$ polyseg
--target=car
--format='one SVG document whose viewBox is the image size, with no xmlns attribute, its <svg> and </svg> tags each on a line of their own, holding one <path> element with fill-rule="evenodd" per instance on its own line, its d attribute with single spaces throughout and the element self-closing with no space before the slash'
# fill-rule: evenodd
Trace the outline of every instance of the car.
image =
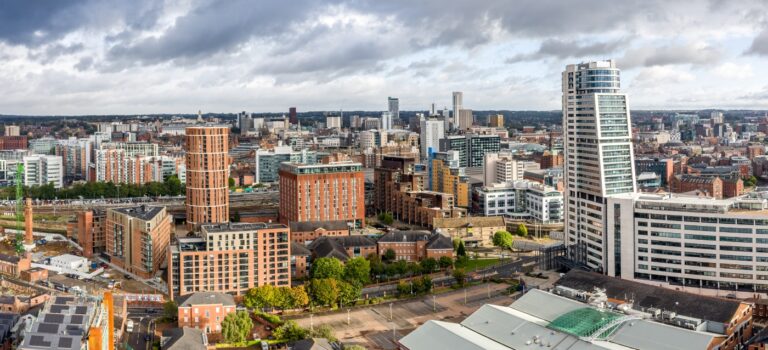
<svg viewBox="0 0 768 350">
<path fill-rule="evenodd" d="M 269 349 L 269 345 L 267 341 L 260 341 L 262 350 L 267 350 Z"/>
<path fill-rule="evenodd" d="M 144 338 L 145 341 L 151 341 L 151 337 L 152 338 L 150 334 L 146 334 Z"/>
<path fill-rule="evenodd" d="M 126 274 L 125 273 L 124 278 L 127 280 L 131 280 L 133 279 L 130 275 Z"/>
</svg>

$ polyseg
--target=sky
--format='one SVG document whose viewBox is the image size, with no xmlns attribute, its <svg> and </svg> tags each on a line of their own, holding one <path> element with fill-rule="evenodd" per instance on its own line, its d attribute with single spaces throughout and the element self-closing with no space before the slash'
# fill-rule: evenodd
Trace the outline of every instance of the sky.
<svg viewBox="0 0 768 350">
<path fill-rule="evenodd" d="M 282 112 L 295 105 L 299 111 L 344 110 L 386 110 L 388 96 L 399 97 L 401 110 L 427 110 L 432 102 L 439 108 L 451 105 L 451 91 L 464 91 L 464 107 L 479 110 L 557 110 L 561 105 L 560 74 L 567 63 L 614 58 L 622 72 L 622 87 L 634 109 L 768 109 L 768 1 L 545 0 L 252 0 L 196 1 L 123 0 L 41 1 L 9 0 L 0 2 L 0 114 L 39 115 L 127 114 L 220 112 Z"/>
</svg>

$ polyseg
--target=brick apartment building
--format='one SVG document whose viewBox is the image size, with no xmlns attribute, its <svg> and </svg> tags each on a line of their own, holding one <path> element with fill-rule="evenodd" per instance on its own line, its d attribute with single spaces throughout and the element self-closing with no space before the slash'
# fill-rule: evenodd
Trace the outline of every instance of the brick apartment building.
<svg viewBox="0 0 768 350">
<path fill-rule="evenodd" d="M 228 154 L 229 142 L 229 128 L 224 126 L 197 126 L 186 128 L 185 146 L 186 156 L 186 219 L 189 227 L 209 223 L 224 223 L 229 222 L 229 191 L 228 187 L 229 169 L 229 158 Z"/>
<path fill-rule="evenodd" d="M 670 191 L 673 193 L 683 193 L 697 190 L 706 193 L 707 195 L 716 199 L 723 199 L 723 181 L 717 177 L 703 177 L 692 175 L 676 175 L 671 178 L 670 185 Z"/>
<path fill-rule="evenodd" d="M 286 224 L 290 222 L 321 221 L 342 221 L 353 223 L 355 227 L 363 227 L 365 223 L 365 203 L 364 176 L 362 170 L 362 164 L 349 161 L 341 161 L 324 164 L 304 165 L 296 163 L 281 163 L 279 170 L 280 198 L 280 222 Z"/>
<path fill-rule="evenodd" d="M 225 293 L 209 292 L 196 292 L 178 298 L 178 328 L 189 327 L 199 329 L 206 333 L 221 333 L 221 323 L 228 314 L 236 312 L 236 305 L 233 296 Z"/>
<path fill-rule="evenodd" d="M 27 149 L 28 147 L 28 141 L 27 136 L 0 136 L 0 150 L 6 150 Z"/>
<path fill-rule="evenodd" d="M 317 222 L 290 222 L 291 239 L 292 241 L 303 245 L 315 240 L 322 236 L 329 236 L 333 237 L 338 236 L 349 236 L 349 224 L 345 221 L 319 221 Z"/>
<path fill-rule="evenodd" d="M 16 277 L 18 278 L 22 272 L 30 269 L 31 265 L 31 258 L 27 256 L 22 256 L 22 257 L 11 255 L 4 254 L 0 254 L 0 274 L 5 275 Z"/>
<path fill-rule="evenodd" d="M 106 251 L 106 211 L 101 209 L 77 211 L 75 221 L 68 224 L 68 236 L 76 240 L 83 249 L 83 256 L 89 258 L 98 253 Z"/>
<path fill-rule="evenodd" d="M 153 277 L 165 260 L 167 250 L 171 236 L 172 216 L 168 214 L 165 207 L 154 207 L 142 205 L 133 207 L 111 209 L 107 210 L 106 227 L 106 251 L 110 258 L 110 262 L 127 271 L 145 278 Z"/>
<path fill-rule="evenodd" d="M 172 297 L 202 291 L 220 292 L 235 295 L 242 295 L 251 288 L 267 284 L 279 286 L 291 286 L 290 256 L 290 233 L 287 225 L 270 223 L 230 223 L 200 225 L 200 237 L 182 237 L 169 246 L 168 279 L 169 290 Z"/>
<path fill-rule="evenodd" d="M 443 256 L 453 258 L 453 245 L 449 237 L 436 233 L 432 233 L 428 231 L 393 231 L 382 236 L 377 242 L 377 248 L 379 256 L 384 256 L 389 248 L 395 252 L 396 260 L 416 261 L 420 261 L 426 258 L 433 258 L 438 259 Z"/>
</svg>

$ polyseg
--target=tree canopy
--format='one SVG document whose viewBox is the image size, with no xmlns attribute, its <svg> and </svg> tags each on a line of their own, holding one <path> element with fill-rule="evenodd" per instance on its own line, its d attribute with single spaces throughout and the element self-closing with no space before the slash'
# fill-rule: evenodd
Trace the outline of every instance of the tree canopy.
<svg viewBox="0 0 768 350">
<path fill-rule="evenodd" d="M 222 335 L 225 340 L 230 343 L 242 343 L 246 341 L 248 335 L 253 327 L 253 323 L 249 314 L 245 311 L 238 311 L 238 312 L 227 314 L 221 324 L 222 326 Z"/>
<path fill-rule="evenodd" d="M 347 261 L 344 267 L 343 276 L 345 281 L 352 283 L 358 283 L 362 285 L 366 284 L 369 282 L 371 270 L 371 265 L 369 261 L 362 257 L 356 257 Z"/>
<path fill-rule="evenodd" d="M 516 233 L 519 236 L 523 237 L 527 237 L 528 235 L 528 230 L 525 224 L 524 223 L 520 223 L 517 228 Z"/>
<path fill-rule="evenodd" d="M 313 262 L 311 274 L 313 279 L 323 279 L 328 278 L 341 279 L 344 273 L 344 265 L 338 259 L 331 257 L 323 257 L 317 259 Z"/>
<path fill-rule="evenodd" d="M 493 236 L 493 245 L 502 249 L 508 249 L 512 247 L 513 239 L 512 234 L 506 231 L 497 231 Z"/>
</svg>

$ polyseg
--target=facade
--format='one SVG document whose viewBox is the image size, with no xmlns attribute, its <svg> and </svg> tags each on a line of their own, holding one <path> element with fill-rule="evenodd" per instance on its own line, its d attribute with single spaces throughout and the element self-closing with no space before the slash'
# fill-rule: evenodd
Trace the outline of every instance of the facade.
<svg viewBox="0 0 768 350">
<path fill-rule="evenodd" d="M 443 256 L 453 258 L 453 245 L 449 237 L 438 233 L 432 233 L 428 231 L 392 231 L 383 235 L 377 242 L 377 248 L 379 256 L 384 256 L 389 249 L 393 250 L 396 256 L 395 260 L 401 260 L 417 262 L 427 258 L 431 258 L 438 259 Z"/>
<path fill-rule="evenodd" d="M 31 151 L 35 154 L 48 155 L 52 155 L 55 151 L 55 147 L 57 139 L 50 137 L 44 137 L 42 138 L 29 140 L 28 144 Z"/>
<path fill-rule="evenodd" d="M 461 207 L 469 207 L 470 203 L 469 185 L 469 177 L 465 175 L 464 168 L 459 168 L 459 153 L 455 151 L 443 152 L 434 153 L 431 162 L 430 174 L 431 182 L 430 188 L 432 191 L 448 193 L 453 195 L 455 200 L 455 205 Z"/>
<path fill-rule="evenodd" d="M 399 98 L 393 97 L 388 97 L 388 111 L 393 119 L 391 120 L 400 120 L 399 107 Z M 391 124 L 390 124 L 388 129 L 391 129 Z"/>
<path fill-rule="evenodd" d="M 634 161 L 627 96 L 620 93 L 620 73 L 613 60 L 568 65 L 562 75 L 565 176 L 565 234 L 569 257 L 599 271 L 604 269 L 607 236 L 605 234 L 606 210 L 605 206 L 606 198 L 616 195 L 636 192 Z"/>
<path fill-rule="evenodd" d="M 178 307 L 178 327 L 182 328 L 187 327 L 199 329 L 208 334 L 213 333 L 222 333 L 221 323 L 228 314 L 236 312 L 236 305 L 233 296 L 225 293 L 211 292 L 196 292 L 179 297 L 177 301 Z"/>
<path fill-rule="evenodd" d="M 144 278 L 151 278 L 157 273 L 165 261 L 171 235 L 172 223 L 172 218 L 165 207 L 150 207 L 142 205 L 134 207 L 108 209 L 106 215 L 106 252 L 110 257 L 110 262 L 127 271 L 138 275 Z"/>
<path fill-rule="evenodd" d="M 439 150 L 440 140 L 445 137 L 445 129 L 444 122 L 436 119 L 425 119 L 420 122 L 420 139 L 421 155 L 422 159 L 428 159 L 431 153 Z"/>
<path fill-rule="evenodd" d="M 106 251 L 106 211 L 101 209 L 88 210 L 81 211 L 76 214 L 76 220 L 74 228 L 69 236 L 74 237 L 83 249 L 83 256 L 89 258 L 95 254 Z"/>
<path fill-rule="evenodd" d="M 0 150 L 9 150 L 28 149 L 28 141 L 27 136 L 0 136 Z"/>
<path fill-rule="evenodd" d="M 293 240 L 291 243 L 291 257 L 290 261 L 291 269 L 291 276 L 293 280 L 300 279 L 309 276 L 309 268 L 308 264 L 311 256 L 311 253 L 304 244 L 297 243 Z"/>
<path fill-rule="evenodd" d="M 301 244 L 308 244 L 320 237 L 325 236 L 335 237 L 338 236 L 348 236 L 350 233 L 350 227 L 346 221 L 341 220 L 339 221 L 329 221 L 307 222 L 290 222 L 291 241 Z"/>
<path fill-rule="evenodd" d="M 228 155 L 229 141 L 229 128 L 221 126 L 197 126 L 186 128 L 185 148 L 186 152 L 186 220 L 189 227 L 207 223 L 225 223 L 229 221 L 229 191 L 228 187 L 229 169 L 229 159 Z"/>
<path fill-rule="evenodd" d="M 723 199 L 723 181 L 718 177 L 704 177 L 693 175 L 686 175 L 673 175 L 669 184 L 670 192 L 675 193 L 682 193 L 694 191 L 698 191 L 702 192 L 707 196 L 717 199 Z"/>
<path fill-rule="evenodd" d="M 339 116 L 328 115 L 327 117 L 326 115 L 326 128 L 329 129 L 340 129 L 342 124 L 341 121 L 341 117 Z"/>
<path fill-rule="evenodd" d="M 21 256 L 21 257 L 12 255 L 0 254 L 0 274 L 5 275 L 16 277 L 18 278 L 22 272 L 30 269 L 31 265 L 31 258 L 27 256 Z"/>
<path fill-rule="evenodd" d="M 95 168 L 95 181 L 102 182 L 112 182 L 118 184 L 143 184 L 151 182 L 163 182 L 167 177 L 175 174 L 178 175 L 182 168 L 176 158 L 165 156 L 145 156 L 141 155 L 129 156 L 127 151 L 123 149 L 104 149 L 96 151 Z"/>
<path fill-rule="evenodd" d="M 467 146 L 468 144 L 467 157 L 467 167 L 483 167 L 485 154 L 490 153 L 498 153 L 500 150 L 500 137 L 497 135 L 475 134 L 466 135 L 468 139 Z"/>
<path fill-rule="evenodd" d="M 463 240 L 468 247 L 493 247 L 493 235 L 499 231 L 506 231 L 506 224 L 504 218 L 500 216 L 488 216 L 484 217 L 474 216 L 474 217 L 435 219 L 433 225 L 436 231 L 448 237 L 452 240 L 457 239 Z"/>
<path fill-rule="evenodd" d="M 297 111 L 296 107 L 290 107 L 289 110 L 289 122 L 292 124 L 298 124 L 298 120 Z"/>
<path fill-rule="evenodd" d="M 504 120 L 504 116 L 501 114 L 497 114 L 493 115 L 490 115 L 489 118 L 488 126 L 490 127 L 499 128 L 504 128 L 504 124 L 505 124 Z"/>
<path fill-rule="evenodd" d="M 381 115 L 381 130 L 384 131 L 390 130 L 392 129 L 393 121 L 393 114 L 390 112 L 383 112 Z"/>
<path fill-rule="evenodd" d="M 470 109 L 460 109 L 458 116 L 458 129 L 463 130 L 468 130 L 473 126 L 474 122 L 473 111 Z"/>
<path fill-rule="evenodd" d="M 20 126 L 16 125 L 5 125 L 4 128 L 4 136 L 20 136 Z"/>
<path fill-rule="evenodd" d="M 259 149 L 255 151 L 255 183 L 275 183 L 279 181 L 278 173 L 280 164 L 284 162 L 307 164 L 317 164 L 322 154 L 305 148 L 297 151 L 291 146 L 277 146 L 273 149 L 269 150 Z"/>
<path fill-rule="evenodd" d="M 635 160 L 636 174 L 648 172 L 656 173 L 661 179 L 661 186 L 667 186 L 671 182 L 674 172 L 674 160 L 670 158 L 663 159 L 657 158 L 639 158 Z"/>
<path fill-rule="evenodd" d="M 64 168 L 64 178 L 67 183 L 75 181 L 84 181 L 90 179 L 90 177 L 93 149 L 93 143 L 88 139 L 83 139 L 71 138 L 67 140 L 58 140 L 55 146 L 55 155 L 62 157 Z"/>
<path fill-rule="evenodd" d="M 558 223 L 563 221 L 564 212 L 563 193 L 551 187 L 527 180 L 521 180 L 512 182 L 491 184 L 474 190 L 472 208 L 474 212 L 487 216 L 501 215 L 520 220 L 531 220 L 541 223 Z"/>
<path fill-rule="evenodd" d="M 32 155 L 23 157 L 24 169 L 23 179 L 26 186 L 39 186 L 51 184 L 56 188 L 62 188 L 64 183 L 64 166 L 61 156 L 37 155 Z"/>
<path fill-rule="evenodd" d="M 468 151 L 467 142 L 467 138 L 463 135 L 449 135 L 444 138 L 440 140 L 440 152 L 448 152 L 453 151 L 458 152 L 459 156 L 459 162 L 457 166 L 462 167 L 468 167 L 467 149 Z"/>
<path fill-rule="evenodd" d="M 89 297 L 56 296 L 51 298 L 38 313 L 38 317 L 32 322 L 31 326 L 25 333 L 24 338 L 16 349 L 23 350 L 42 350 L 47 349 L 70 350 L 111 350 L 115 348 L 114 331 L 114 312 L 113 297 L 109 291 L 99 298 Z"/>
<path fill-rule="evenodd" d="M 485 185 L 490 185 L 496 183 L 501 183 L 514 181 L 523 179 L 525 171 L 540 170 L 539 164 L 533 161 L 519 160 L 515 159 L 510 153 L 486 153 L 484 157 L 483 172 Z"/>
<path fill-rule="evenodd" d="M 243 295 L 251 288 L 267 284 L 278 286 L 291 286 L 290 257 L 290 233 L 287 225 L 267 223 L 230 223 L 228 224 L 207 224 L 200 227 L 201 237 L 182 237 L 169 246 L 168 280 L 169 290 L 172 297 L 197 292 L 220 292 L 235 295 Z"/>
<path fill-rule="evenodd" d="M 307 165 L 292 163 L 282 163 L 279 170 L 280 182 L 280 222 L 287 224 L 294 221 L 345 221 L 351 223 L 356 227 L 361 227 L 365 226 L 364 179 L 361 164 L 345 161 L 325 164 Z"/>
<path fill-rule="evenodd" d="M 372 239 L 363 235 L 352 235 L 350 236 L 324 236 L 317 239 L 307 246 L 310 251 L 313 259 L 324 257 L 332 257 L 344 262 L 356 257 L 366 257 L 377 252 L 377 243 Z"/>
<path fill-rule="evenodd" d="M 453 108 L 452 113 L 452 117 L 454 121 L 454 123 L 458 122 L 458 117 L 461 109 L 463 109 L 463 92 L 453 92 L 452 95 L 452 104 Z M 454 124 L 453 128 L 463 127 L 464 126 Z"/>
<path fill-rule="evenodd" d="M 63 254 L 58 256 L 52 257 L 50 259 L 50 265 L 61 269 L 65 272 L 75 271 L 83 273 L 87 273 L 89 269 L 89 263 L 87 258 L 70 254 Z"/>
</svg>

